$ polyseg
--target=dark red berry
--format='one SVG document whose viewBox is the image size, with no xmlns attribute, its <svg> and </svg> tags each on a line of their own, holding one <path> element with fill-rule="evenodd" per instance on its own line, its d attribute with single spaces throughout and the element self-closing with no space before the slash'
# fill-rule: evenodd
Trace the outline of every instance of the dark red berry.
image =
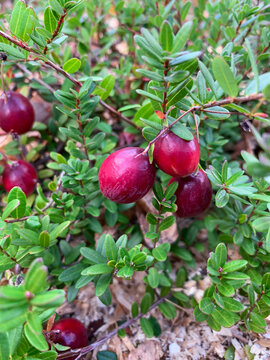
<svg viewBox="0 0 270 360">
<path fill-rule="evenodd" d="M 3 177 L 3 183 L 5 190 L 9 192 L 12 188 L 16 186 L 20 187 L 27 196 L 31 194 L 35 189 L 38 180 L 36 171 L 34 167 L 29 163 L 23 160 L 18 160 L 20 161 L 15 161 L 10 164 L 7 164 L 4 169 L 2 177 Z"/>
<path fill-rule="evenodd" d="M 8 133 L 10 132 L 18 134 L 23 134 L 27 132 L 32 128 L 34 121 L 35 116 L 33 107 L 28 99 L 24 96 L 19 93 L 11 91 L 9 91 L 1 95 L 0 102 L 0 126 L 4 131 Z"/>
<path fill-rule="evenodd" d="M 87 346 L 88 344 L 88 340 L 87 331 L 83 324 L 79 320 L 72 318 L 68 318 L 57 321 L 52 328 L 52 338 L 54 343 L 58 343 L 64 346 L 68 346 L 72 349 L 75 349 Z"/>
<path fill-rule="evenodd" d="M 158 167 L 164 172 L 172 176 L 177 176 L 184 177 L 189 175 L 193 173 L 196 169 L 198 165 L 200 157 L 200 148 L 197 140 L 194 136 L 194 139 L 190 141 L 183 140 L 173 133 L 174 132 L 169 131 L 168 133 L 162 136 L 155 142 L 154 151 L 154 160 Z"/>
<path fill-rule="evenodd" d="M 184 178 L 174 178 L 169 182 L 178 181 L 178 187 L 175 194 L 177 198 L 176 203 L 178 208 L 177 213 L 181 218 L 186 217 L 191 217 L 196 216 L 204 212 L 210 205 L 212 197 L 212 189 L 211 184 L 205 172 L 200 169 L 197 173 Z"/>
<path fill-rule="evenodd" d="M 153 184 L 155 176 L 155 166 L 149 163 L 149 159 L 147 154 L 141 154 L 143 149 L 136 147 L 127 147 L 112 153 L 103 163 L 99 172 L 99 183 L 102 194 L 106 197 L 115 202 L 122 203 L 129 203 L 134 202 L 140 199 L 149 191 Z"/>
</svg>

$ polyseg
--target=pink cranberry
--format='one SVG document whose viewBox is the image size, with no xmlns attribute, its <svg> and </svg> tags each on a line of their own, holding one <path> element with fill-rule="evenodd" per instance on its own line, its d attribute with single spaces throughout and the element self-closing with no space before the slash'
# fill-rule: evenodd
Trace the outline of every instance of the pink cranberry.
<svg viewBox="0 0 270 360">
<path fill-rule="evenodd" d="M 2 177 L 3 179 L 3 183 L 5 190 L 9 192 L 12 188 L 16 186 L 20 187 L 27 196 L 31 194 L 35 189 L 38 180 L 36 171 L 34 167 L 29 163 L 23 160 L 18 160 L 20 161 L 15 161 L 10 164 L 7 164 L 4 169 Z"/>
<path fill-rule="evenodd" d="M 119 150 L 111 154 L 103 163 L 99 172 L 99 183 L 102 194 L 106 197 L 115 202 L 122 203 L 129 203 L 134 202 L 140 199 L 149 191 L 153 184 L 155 176 L 155 166 L 149 163 L 149 159 L 147 154 L 141 154 L 143 149 L 136 147 L 128 147 Z"/>
<path fill-rule="evenodd" d="M 198 215 L 202 213 L 210 206 L 212 197 L 212 189 L 211 184 L 205 172 L 200 169 L 197 173 L 184 178 L 174 178 L 169 182 L 178 181 L 178 187 L 175 194 L 177 198 L 176 202 L 177 208 L 177 215 L 182 218 L 187 217 L 193 217 Z"/>
<path fill-rule="evenodd" d="M 35 116 L 33 107 L 30 102 L 26 97 L 19 93 L 11 91 L 9 91 L 1 95 L 0 102 L 0 126 L 4 131 L 8 133 L 10 132 L 18 134 L 23 134 L 27 132 L 32 128 L 34 121 Z"/>
<path fill-rule="evenodd" d="M 192 141 L 187 141 L 180 138 L 172 132 L 170 130 L 168 133 L 162 136 L 155 142 L 154 151 L 154 160 L 158 167 L 164 172 L 172 176 L 177 176 L 184 177 L 189 175 L 195 171 L 198 165 L 200 157 L 200 148 L 197 139 L 194 137 Z"/>
</svg>

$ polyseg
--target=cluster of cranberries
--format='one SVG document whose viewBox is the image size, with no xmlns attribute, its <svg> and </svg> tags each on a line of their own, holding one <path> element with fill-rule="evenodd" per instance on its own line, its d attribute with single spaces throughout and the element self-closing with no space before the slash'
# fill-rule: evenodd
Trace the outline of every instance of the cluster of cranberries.
<svg viewBox="0 0 270 360">
<path fill-rule="evenodd" d="M 19 93 L 12 91 L 4 92 L 0 99 L 0 126 L 5 132 L 20 135 L 25 133 L 32 129 L 35 117 L 33 106 L 27 98 Z M 34 190 L 38 179 L 35 168 L 29 163 L 20 159 L 19 161 L 14 161 L 10 164 L 6 164 L 2 175 L 3 185 L 6 191 L 10 191 L 13 187 L 18 186 L 22 189 L 27 196 L 31 194 Z"/>
<path fill-rule="evenodd" d="M 206 210 L 209 206 L 211 202 L 212 194 L 211 184 L 206 175 L 202 170 L 197 170 L 200 157 L 200 150 L 198 142 L 195 137 L 190 141 L 183 140 L 173 133 L 169 131 L 158 138 L 155 144 L 153 156 L 156 164 L 161 170 L 173 177 L 170 182 L 178 181 L 178 188 L 175 194 L 177 198 L 176 203 L 178 208 L 177 213 L 180 217 L 190 217 L 198 215 Z M 99 172 L 99 182 L 101 191 L 104 196 L 115 202 L 122 203 L 128 203 L 136 201 L 142 198 L 149 190 L 153 186 L 155 175 L 155 165 L 149 163 L 148 155 L 141 148 L 133 147 L 128 147 L 117 151 L 110 155 L 103 163 Z"/>
</svg>

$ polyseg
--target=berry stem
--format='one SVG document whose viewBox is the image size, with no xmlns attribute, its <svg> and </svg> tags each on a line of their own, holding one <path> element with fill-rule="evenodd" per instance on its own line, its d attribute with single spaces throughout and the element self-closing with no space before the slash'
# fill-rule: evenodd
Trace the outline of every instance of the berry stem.
<svg viewBox="0 0 270 360">
<path fill-rule="evenodd" d="M 194 111 L 192 111 L 192 113 L 194 120 L 196 128 L 196 136 L 199 143 L 199 132 L 197 120 L 196 115 Z"/>
</svg>

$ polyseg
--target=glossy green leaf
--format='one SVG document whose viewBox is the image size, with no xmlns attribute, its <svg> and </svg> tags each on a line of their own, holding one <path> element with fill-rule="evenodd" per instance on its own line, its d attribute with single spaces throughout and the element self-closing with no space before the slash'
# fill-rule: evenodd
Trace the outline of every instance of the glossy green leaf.
<svg viewBox="0 0 270 360">
<path fill-rule="evenodd" d="M 19 207 L 20 203 L 20 200 L 16 199 L 15 199 L 11 201 L 10 201 L 5 208 L 2 214 L 2 220 L 4 220 L 9 217 L 11 213 L 13 213 L 14 210 Z"/>
<path fill-rule="evenodd" d="M 161 45 L 163 49 L 164 50 L 169 51 L 172 49 L 173 45 L 173 31 L 171 26 L 169 22 L 165 20 L 162 25 L 161 28 L 160 33 L 160 37 L 159 37 Z"/>
<path fill-rule="evenodd" d="M 114 87 L 115 81 L 115 79 L 113 75 L 108 75 L 102 80 L 100 84 L 97 85 L 92 94 L 95 95 L 99 95 L 102 100 L 106 100 L 110 94 Z"/>
<path fill-rule="evenodd" d="M 192 27 L 192 21 L 188 21 L 190 22 L 186 22 L 177 33 L 174 39 L 173 44 L 172 53 L 180 52 L 185 45 L 187 41 L 189 38 Z"/>
<path fill-rule="evenodd" d="M 63 66 L 63 70 L 71 74 L 76 72 L 80 69 L 81 65 L 81 61 L 80 60 L 76 58 L 71 58 L 73 59 L 69 59 Z"/>
<path fill-rule="evenodd" d="M 219 57 L 215 57 L 212 63 L 212 68 L 214 75 L 220 86 L 224 91 L 226 94 L 232 97 L 236 97 L 238 93 L 238 88 L 237 83 L 233 74 L 229 66 L 224 59 L 225 58 Z"/>
</svg>

